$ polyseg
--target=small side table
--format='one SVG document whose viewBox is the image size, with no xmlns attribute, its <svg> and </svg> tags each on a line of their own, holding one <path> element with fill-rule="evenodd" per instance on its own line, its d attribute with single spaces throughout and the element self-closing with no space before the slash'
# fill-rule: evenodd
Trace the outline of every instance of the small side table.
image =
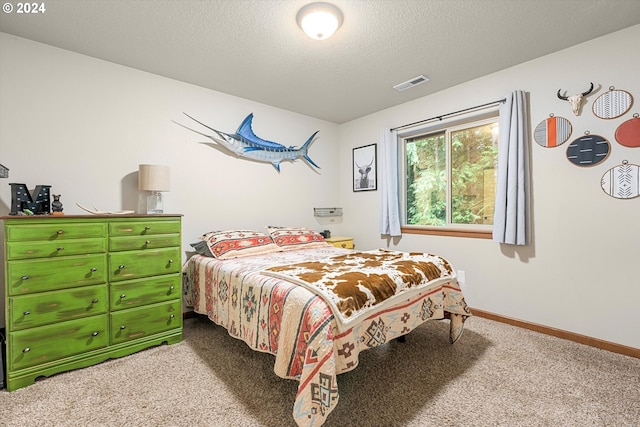
<svg viewBox="0 0 640 427">
<path fill-rule="evenodd" d="M 334 246 L 339 248 L 354 249 L 355 244 L 354 246 L 353 238 L 351 237 L 339 236 L 334 236 L 336 237 L 332 237 L 325 239 L 326 241 Z"/>
</svg>

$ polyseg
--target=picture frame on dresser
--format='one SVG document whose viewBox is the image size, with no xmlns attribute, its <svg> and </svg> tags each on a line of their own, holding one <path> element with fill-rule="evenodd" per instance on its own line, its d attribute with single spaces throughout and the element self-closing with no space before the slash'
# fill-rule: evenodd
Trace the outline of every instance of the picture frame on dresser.
<svg viewBox="0 0 640 427">
<path fill-rule="evenodd" d="M 368 191 L 373 191 L 377 190 L 377 145 L 376 143 L 354 148 L 352 151 L 353 173 L 353 192 Z"/>
</svg>

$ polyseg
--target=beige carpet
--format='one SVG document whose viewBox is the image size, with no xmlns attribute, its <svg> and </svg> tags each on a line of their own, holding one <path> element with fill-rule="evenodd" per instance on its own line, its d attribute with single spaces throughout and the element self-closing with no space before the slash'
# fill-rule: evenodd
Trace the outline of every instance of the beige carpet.
<svg viewBox="0 0 640 427">
<path fill-rule="evenodd" d="M 340 402 L 324 425 L 328 427 L 521 426 L 640 426 L 640 360 L 600 350 L 474 316 L 468 320 L 461 340 L 453 346 L 448 343 L 448 321 L 428 322 L 409 334 L 406 343 L 392 342 L 361 354 L 359 368 L 338 376 Z M 280 379 L 272 371 L 274 356 L 252 351 L 242 342 L 228 336 L 225 330 L 202 318 L 185 320 L 185 341 L 175 345 L 158 347 L 92 367 L 57 375 L 11 393 L 0 391 L 0 426 L 150 426 L 295 427 L 291 414 L 297 386 L 296 381 Z"/>
</svg>

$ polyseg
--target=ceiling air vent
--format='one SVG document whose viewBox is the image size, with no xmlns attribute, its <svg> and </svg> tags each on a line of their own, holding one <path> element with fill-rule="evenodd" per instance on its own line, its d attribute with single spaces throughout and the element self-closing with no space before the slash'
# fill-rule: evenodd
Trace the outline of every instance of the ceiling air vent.
<svg viewBox="0 0 640 427">
<path fill-rule="evenodd" d="M 429 78 L 423 75 L 421 75 L 404 82 L 393 86 L 394 89 L 398 91 L 403 91 L 410 88 L 430 80 L 429 79 Z"/>
</svg>

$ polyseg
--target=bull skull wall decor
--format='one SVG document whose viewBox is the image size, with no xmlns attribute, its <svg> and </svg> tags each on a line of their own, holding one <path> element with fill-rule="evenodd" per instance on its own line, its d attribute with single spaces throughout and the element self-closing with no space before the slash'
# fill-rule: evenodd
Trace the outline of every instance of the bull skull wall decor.
<svg viewBox="0 0 640 427">
<path fill-rule="evenodd" d="M 561 96 L 561 89 L 558 90 L 557 95 L 559 99 L 567 101 L 571 104 L 572 111 L 577 117 L 580 113 L 583 97 L 589 94 L 593 91 L 594 87 L 593 83 L 591 82 L 590 89 L 580 94 L 576 94 L 571 96 Z"/>
</svg>

